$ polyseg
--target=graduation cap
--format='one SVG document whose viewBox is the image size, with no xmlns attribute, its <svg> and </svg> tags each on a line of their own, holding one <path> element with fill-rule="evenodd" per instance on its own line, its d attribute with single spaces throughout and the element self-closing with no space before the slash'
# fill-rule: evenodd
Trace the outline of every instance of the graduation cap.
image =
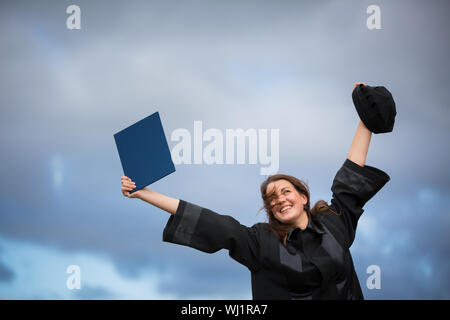
<svg viewBox="0 0 450 320">
<path fill-rule="evenodd" d="M 175 171 L 175 167 L 173 163 L 160 118 L 159 113 L 155 112 L 149 116 L 118 132 L 114 136 L 115 141 L 124 173 L 124 175 L 130 178 L 135 182 L 136 186 L 130 193 L 137 191 L 152 183 L 157 181 Z"/>
<path fill-rule="evenodd" d="M 352 97 L 354 105 L 360 118 L 369 130 L 374 133 L 382 133 L 391 132 L 393 129 L 396 113 L 396 106 L 391 93 L 383 86 L 365 86 L 361 83 L 352 91 Z"/>
</svg>

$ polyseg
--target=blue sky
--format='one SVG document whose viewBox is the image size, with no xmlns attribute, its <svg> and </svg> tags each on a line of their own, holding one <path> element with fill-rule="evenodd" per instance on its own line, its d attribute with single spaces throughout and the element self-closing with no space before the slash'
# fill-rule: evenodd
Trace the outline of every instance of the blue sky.
<svg viewBox="0 0 450 320">
<path fill-rule="evenodd" d="M 351 99 L 353 84 L 358 81 L 385 86 L 394 94 L 398 112 L 393 133 L 373 135 L 366 163 L 388 172 L 392 180 L 366 205 L 351 252 L 366 299 L 450 299 L 450 211 L 447 205 L 450 192 L 450 152 L 447 146 L 450 135 L 449 47 L 447 39 L 449 4 L 445 1 L 318 1 L 76 1 L 81 9 L 81 30 L 66 29 L 66 9 L 72 1 L 2 1 L 0 5 L 0 71 L 1 142 L 0 271 L 0 299 L 251 299 L 250 272 L 222 251 L 211 255 L 161 241 L 168 214 L 136 199 L 127 199 L 120 193 L 120 177 L 123 173 L 112 134 L 159 110 L 170 149 L 177 143 L 169 140 L 171 132 L 182 127 L 193 133 L 194 121 L 202 121 L 203 129 L 279 129 L 279 172 L 290 174 L 309 182 L 312 202 L 331 199 L 331 181 L 346 157 L 359 120 Z M 265 220 L 259 193 L 261 165 L 192 165 L 176 165 L 177 171 L 152 185 L 153 190 L 233 216 L 246 226 Z M 381 30 L 368 30 L 366 8 L 374 3 L 381 7 Z M 369 265 L 378 265 L 381 270 L 381 290 L 369 290 L 365 284 Z M 81 266 L 81 290 L 67 289 L 67 266 Z"/>
</svg>

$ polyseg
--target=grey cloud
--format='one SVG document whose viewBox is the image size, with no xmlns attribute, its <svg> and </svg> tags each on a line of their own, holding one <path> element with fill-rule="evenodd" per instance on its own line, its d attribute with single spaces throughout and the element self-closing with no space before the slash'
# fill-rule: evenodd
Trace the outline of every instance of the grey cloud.
<svg viewBox="0 0 450 320">
<path fill-rule="evenodd" d="M 85 285 L 81 288 L 77 290 L 73 290 L 73 295 L 75 299 L 84 300 L 108 300 L 117 298 L 114 293 L 110 292 L 108 289 L 101 287 L 97 287 L 87 286 Z"/>
<path fill-rule="evenodd" d="M 9 268 L 3 263 L 0 260 L 0 282 L 11 282 L 15 277 L 14 271 Z"/>
<path fill-rule="evenodd" d="M 352 250 L 355 260 L 361 283 L 365 292 L 369 298 L 398 299 L 448 299 L 450 280 L 450 257 L 448 227 L 448 210 L 444 209 L 446 201 L 449 195 L 448 191 L 441 193 L 423 187 L 415 190 L 409 190 L 406 186 L 402 197 L 398 197 L 398 193 L 390 194 L 384 191 L 383 198 L 377 199 L 366 207 L 365 215 L 369 214 L 371 219 L 376 221 L 375 225 L 369 225 L 369 237 L 358 235 Z M 368 276 L 365 272 L 367 267 L 372 264 L 379 265 L 382 272 L 382 287 L 380 291 L 367 289 L 364 284 Z M 375 206 L 382 201 L 393 205 L 377 210 Z M 360 226 L 359 233 L 364 232 Z M 396 199 L 392 199 L 395 195 Z"/>
</svg>

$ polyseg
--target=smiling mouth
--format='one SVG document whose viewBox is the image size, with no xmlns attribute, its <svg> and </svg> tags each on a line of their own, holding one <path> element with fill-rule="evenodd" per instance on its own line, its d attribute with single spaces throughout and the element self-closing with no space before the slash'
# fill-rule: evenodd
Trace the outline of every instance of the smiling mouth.
<svg viewBox="0 0 450 320">
<path fill-rule="evenodd" d="M 289 211 L 292 207 L 291 206 L 287 206 L 283 208 L 280 210 L 280 213 L 285 213 Z"/>
</svg>

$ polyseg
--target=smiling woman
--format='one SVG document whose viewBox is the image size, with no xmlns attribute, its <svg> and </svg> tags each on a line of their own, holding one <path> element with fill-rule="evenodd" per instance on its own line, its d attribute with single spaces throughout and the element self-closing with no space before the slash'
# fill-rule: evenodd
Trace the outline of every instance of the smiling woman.
<svg viewBox="0 0 450 320">
<path fill-rule="evenodd" d="M 307 212 L 314 216 L 323 211 L 328 210 L 337 214 L 333 209 L 329 207 L 326 201 L 322 200 L 317 201 L 313 208 L 310 210 L 310 194 L 308 186 L 305 182 L 289 175 L 283 174 L 278 174 L 271 176 L 264 181 L 261 186 L 261 194 L 267 214 L 269 226 L 279 237 L 282 242 L 286 245 L 286 238 L 289 231 L 293 225 L 301 229 L 305 229 L 308 223 L 308 219 Z"/>
<path fill-rule="evenodd" d="M 336 174 L 331 187 L 333 197 L 329 206 L 324 200 L 319 201 L 310 210 L 310 194 L 307 184 L 297 178 L 283 174 L 270 175 L 261 185 L 261 193 L 269 223 L 258 223 L 250 227 L 244 226 L 231 216 L 223 215 L 183 200 L 175 199 L 145 188 L 130 194 L 135 187 L 134 183 L 127 177 L 122 177 L 122 193 L 128 197 L 141 199 L 172 214 L 163 232 L 163 241 L 191 247 L 208 253 L 212 253 L 222 249 L 227 249 L 231 257 L 248 268 L 251 273 L 253 299 L 294 299 L 299 300 L 322 299 L 363 299 L 362 291 L 354 267 L 349 248 L 353 243 L 359 218 L 363 212 L 363 206 L 391 179 L 386 173 L 376 168 L 365 165 L 366 158 L 372 134 L 361 121 L 358 126 L 346 160 Z M 355 83 L 354 89 L 359 85 L 366 85 L 363 83 Z"/>
</svg>

